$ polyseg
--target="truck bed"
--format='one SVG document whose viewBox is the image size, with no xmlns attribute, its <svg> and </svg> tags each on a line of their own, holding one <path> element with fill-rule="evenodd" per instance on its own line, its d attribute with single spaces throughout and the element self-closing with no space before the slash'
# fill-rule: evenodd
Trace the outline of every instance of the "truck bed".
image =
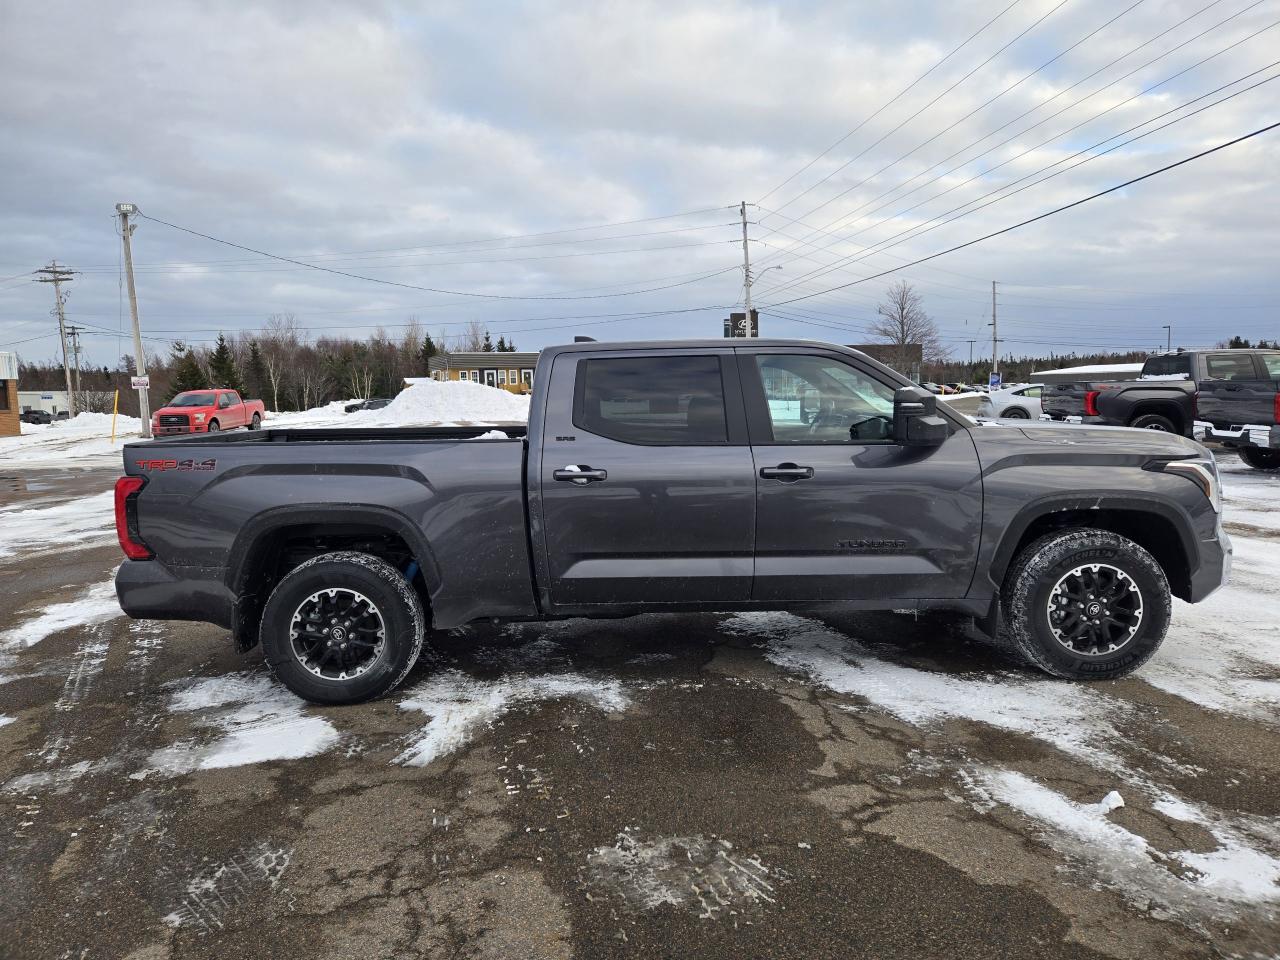
<svg viewBox="0 0 1280 960">
<path fill-rule="evenodd" d="M 251 443 L 278 443 L 383 441 L 478 440 L 486 433 L 500 430 L 506 438 L 487 438 L 498 441 L 523 439 L 527 434 L 527 423 L 509 423 L 460 426 L 401 427 L 371 427 L 361 428 L 339 427 L 289 428 L 269 428 L 256 431 L 234 432 L 227 431 L 208 434 L 189 434 L 155 438 L 152 443 L 158 445 L 188 444 L 197 446 Z"/>
</svg>

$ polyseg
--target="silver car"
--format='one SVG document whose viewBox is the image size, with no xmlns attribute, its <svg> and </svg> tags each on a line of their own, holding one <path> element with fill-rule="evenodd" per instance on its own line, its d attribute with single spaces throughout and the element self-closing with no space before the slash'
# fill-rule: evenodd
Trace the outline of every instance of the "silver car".
<svg viewBox="0 0 1280 960">
<path fill-rule="evenodd" d="M 1024 384 L 991 391 L 987 396 L 980 401 L 977 412 L 979 417 L 1039 420 L 1041 416 L 1041 403 L 1040 399 L 1042 388 L 1040 384 Z"/>
</svg>

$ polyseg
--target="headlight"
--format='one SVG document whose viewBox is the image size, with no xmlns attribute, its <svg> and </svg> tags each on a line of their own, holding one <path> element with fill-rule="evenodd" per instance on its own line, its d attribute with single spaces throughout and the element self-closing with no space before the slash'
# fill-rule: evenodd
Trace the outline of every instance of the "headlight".
<svg viewBox="0 0 1280 960">
<path fill-rule="evenodd" d="M 1179 460 L 1166 462 L 1163 467 L 1163 472 L 1179 474 L 1186 477 L 1199 485 L 1209 500 L 1215 512 L 1221 513 L 1221 489 L 1215 462 L 1211 459 L 1207 460 L 1193 459 L 1195 460 Z"/>
<path fill-rule="evenodd" d="M 204 422 L 206 414 L 202 413 L 197 413 L 193 415 L 196 422 Z"/>
</svg>

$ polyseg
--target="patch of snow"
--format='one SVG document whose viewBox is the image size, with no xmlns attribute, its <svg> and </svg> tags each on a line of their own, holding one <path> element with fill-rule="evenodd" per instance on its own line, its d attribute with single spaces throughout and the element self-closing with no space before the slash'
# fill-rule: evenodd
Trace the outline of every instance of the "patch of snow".
<svg viewBox="0 0 1280 960">
<path fill-rule="evenodd" d="M 420 711 L 430 717 L 430 721 L 409 737 L 410 744 L 394 761 L 413 766 L 424 766 L 455 751 L 470 741 L 482 727 L 492 723 L 515 707 L 552 699 L 575 698 L 606 711 L 624 710 L 629 702 L 616 680 L 596 680 L 574 673 L 533 676 L 514 676 L 492 681 L 478 680 L 454 669 L 444 671 L 417 685 L 399 705 L 402 710 Z"/>
<path fill-rule="evenodd" d="M 1174 374 L 1143 374 L 1135 379 L 1143 381 L 1185 381 L 1190 380 L 1190 373 L 1176 373 Z"/>
<path fill-rule="evenodd" d="M 21 424 L 21 436 L 0 439 L 0 460 L 4 461 L 6 470 L 64 465 L 70 460 L 81 466 L 87 460 L 119 455 L 123 443 L 140 437 L 141 421 L 137 418 L 122 415 L 117 419 L 115 442 L 111 440 L 111 414 L 81 413 L 74 418 L 45 425 Z"/>
<path fill-rule="evenodd" d="M 664 907 L 695 910 L 700 920 L 739 915 L 746 908 L 775 903 L 776 895 L 769 868 L 760 859 L 737 853 L 730 842 L 721 838 L 708 839 L 701 836 L 676 836 L 642 840 L 626 832 L 618 834 L 616 843 L 598 847 L 589 854 L 582 875 L 584 886 L 614 894 L 633 910 L 648 911 Z"/>
<path fill-rule="evenodd" d="M 1108 746 L 1129 742 L 1116 727 L 1134 711 L 1132 705 L 1082 685 L 1062 683 L 1012 672 L 960 675 L 929 672 L 885 660 L 863 644 L 812 619 L 785 612 L 735 614 L 722 623 L 723 631 L 764 640 L 766 658 L 783 668 L 808 677 L 838 693 L 861 696 L 876 706 L 913 725 L 932 725 L 948 719 L 970 720 L 1038 739 L 1091 764 L 1119 774 L 1128 770 L 1130 764 Z"/>
<path fill-rule="evenodd" d="M 108 491 L 101 494 L 45 507 L 23 509 L 20 505 L 0 508 L 0 528 L 5 532 L 0 541 L 0 559 L 21 553 L 57 547 L 61 549 L 87 547 L 114 541 L 114 492 Z"/>
<path fill-rule="evenodd" d="M 60 631 L 79 626 L 90 626 L 108 621 L 124 615 L 117 601 L 113 580 L 88 587 L 72 600 L 48 605 L 37 615 L 0 634 L 0 649 L 7 647 L 29 647 Z"/>
<path fill-rule="evenodd" d="M 16 718 L 9 716 L 0 714 L 0 727 L 10 724 L 15 722 Z"/>
<path fill-rule="evenodd" d="M 1094 806 L 1101 814 L 1106 814 L 1125 806 L 1124 800 L 1121 794 L 1117 791 L 1113 790 L 1106 794 L 1099 803 Z"/>
<path fill-rule="evenodd" d="M 133 775 L 136 780 L 152 774 L 175 776 L 194 771 L 239 766 L 277 760 L 287 760 L 316 755 L 337 745 L 340 734 L 326 719 L 309 714 L 306 703 L 262 673 L 245 673 L 193 680 L 172 695 L 169 706 L 174 712 L 195 714 L 196 725 L 215 731 L 215 739 L 206 743 L 184 741 L 154 752 L 143 770 Z"/>
<path fill-rule="evenodd" d="M 1280 902 L 1280 859 L 1262 848 L 1257 839 L 1236 828 L 1216 821 L 1184 802 L 1171 799 L 1155 808 L 1167 815 L 1171 806 L 1181 814 L 1175 819 L 1191 819 L 1205 827 L 1218 843 L 1217 849 L 1206 853 L 1185 850 L 1162 852 L 1152 847 L 1145 838 L 1107 820 L 1105 804 L 1080 804 L 1016 771 L 987 769 L 978 775 L 991 797 L 1044 824 L 1046 842 L 1064 854 L 1092 865 L 1119 893 L 1139 903 L 1153 898 L 1179 914 L 1235 916 L 1238 907 Z"/>
</svg>

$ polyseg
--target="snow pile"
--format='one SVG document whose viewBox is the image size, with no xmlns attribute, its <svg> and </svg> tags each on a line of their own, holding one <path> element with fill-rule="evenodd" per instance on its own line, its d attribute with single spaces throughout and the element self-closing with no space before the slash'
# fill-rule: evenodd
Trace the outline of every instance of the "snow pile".
<svg viewBox="0 0 1280 960">
<path fill-rule="evenodd" d="M 529 397 L 517 395 L 505 390 L 465 381 L 442 381 L 422 380 L 405 389 L 387 406 L 382 409 L 359 411 L 347 416 L 346 423 L 354 427 L 523 422 L 528 420 Z"/>
<path fill-rule="evenodd" d="M 21 424 L 21 436 L 0 438 L 0 458 L 6 469 L 64 464 L 68 461 L 81 461 L 87 458 L 118 455 L 123 443 L 137 438 L 141 432 L 141 422 L 138 418 L 121 415 L 116 420 L 116 442 L 111 441 L 112 414 L 82 413 L 74 418 L 45 425 Z"/>
<path fill-rule="evenodd" d="M 1174 374 L 1143 374 L 1136 379 L 1143 381 L 1183 381 L 1190 380 L 1190 373 L 1176 373 Z"/>
<path fill-rule="evenodd" d="M 279 412 L 269 410 L 265 412 L 266 426 L 282 428 L 301 428 L 340 425 L 346 422 L 348 415 L 345 411 L 345 406 L 358 401 L 349 399 L 330 402 L 322 406 L 300 411 Z"/>
<path fill-rule="evenodd" d="M 496 681 L 477 680 L 457 670 L 447 670 L 418 685 L 399 705 L 401 709 L 419 711 L 428 715 L 431 720 L 410 737 L 410 744 L 395 760 L 409 766 L 425 766 L 465 745 L 483 728 L 520 704 L 571 697 L 589 703 L 602 710 L 623 710 L 629 703 L 616 680 L 598 681 L 573 673 L 541 676 L 514 676 Z"/>
<path fill-rule="evenodd" d="M 23 509 L 20 505 L 0 508 L 0 527 L 5 533 L 0 542 L 0 560 L 19 553 L 56 547 L 63 549 L 93 546 L 110 541 L 114 534 L 114 516 L 113 491 L 108 491 L 98 495 L 45 507 Z"/>
<path fill-rule="evenodd" d="M 286 760 L 316 755 L 335 746 L 340 738 L 336 729 L 326 719 L 308 714 L 305 702 L 265 675 L 244 673 L 200 679 L 190 683 L 170 698 L 170 710 L 194 714 L 198 725 L 218 732 L 214 741 L 203 744 L 187 739 L 153 753 L 145 770 L 131 776 L 137 780 L 153 773 L 172 777 L 198 770 L 233 767 L 276 760 Z"/>
<path fill-rule="evenodd" d="M 23 648 L 32 646 L 57 632 L 74 627 L 96 625 L 124 615 L 116 598 L 113 580 L 89 587 L 70 601 L 51 604 L 43 608 L 38 615 L 0 634 L 0 649 L 11 647 Z"/>
</svg>

